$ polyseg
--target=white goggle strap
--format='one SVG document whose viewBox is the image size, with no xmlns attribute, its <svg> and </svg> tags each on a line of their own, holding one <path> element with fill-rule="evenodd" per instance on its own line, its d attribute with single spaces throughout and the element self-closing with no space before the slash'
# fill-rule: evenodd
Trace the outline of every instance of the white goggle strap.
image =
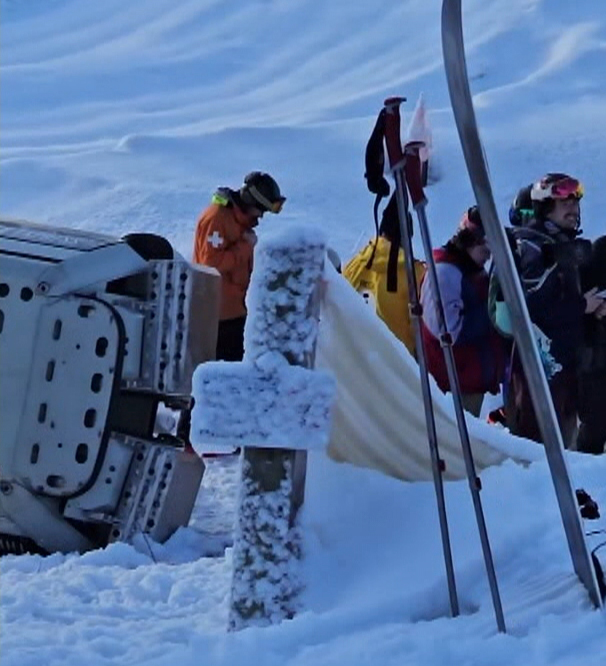
<svg viewBox="0 0 606 666">
<path fill-rule="evenodd" d="M 269 211 L 273 211 L 275 207 L 267 198 L 263 196 L 255 186 L 248 186 L 248 190 L 256 201 L 262 205 Z"/>
</svg>

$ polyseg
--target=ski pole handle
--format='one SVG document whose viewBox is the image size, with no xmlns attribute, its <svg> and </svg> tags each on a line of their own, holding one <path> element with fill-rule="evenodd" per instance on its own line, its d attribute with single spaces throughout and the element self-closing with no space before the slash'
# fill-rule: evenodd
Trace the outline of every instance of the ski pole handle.
<svg viewBox="0 0 606 666">
<path fill-rule="evenodd" d="M 420 150 L 426 145 L 421 141 L 413 141 L 406 144 L 404 149 L 405 161 L 404 167 L 406 180 L 412 202 L 415 209 L 420 205 L 425 205 L 427 200 L 424 194 L 421 173 L 421 167 Z"/>
<path fill-rule="evenodd" d="M 385 142 L 391 171 L 395 170 L 402 162 L 404 157 L 401 145 L 400 132 L 400 113 L 399 108 L 401 103 L 407 100 L 402 97 L 393 97 L 384 100 L 385 118 Z"/>
</svg>

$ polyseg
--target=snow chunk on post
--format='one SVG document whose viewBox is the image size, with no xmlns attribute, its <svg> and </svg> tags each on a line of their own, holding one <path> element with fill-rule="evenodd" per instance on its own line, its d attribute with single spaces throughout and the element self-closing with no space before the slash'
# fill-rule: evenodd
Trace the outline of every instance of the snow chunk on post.
<svg viewBox="0 0 606 666">
<path fill-rule="evenodd" d="M 292 509 L 294 470 L 292 457 L 286 457 L 267 468 L 268 461 L 260 456 L 261 450 L 255 450 L 252 458 L 245 456 L 243 460 L 242 483 L 240 490 L 238 522 L 234 541 L 233 558 L 234 573 L 232 583 L 229 624 L 231 630 L 237 630 L 250 626 L 267 626 L 293 617 L 301 608 L 299 595 L 303 588 L 299 572 L 299 561 L 301 554 L 301 535 L 299 527 L 290 520 Z M 263 479 L 264 490 L 259 487 L 259 480 Z"/>
<path fill-rule="evenodd" d="M 335 379 L 325 371 L 312 371 L 301 367 L 289 365 L 283 355 L 271 351 L 253 362 L 233 363 L 211 362 L 198 366 L 193 378 L 193 393 L 195 397 L 195 406 L 192 413 L 191 442 L 198 453 L 221 450 L 231 451 L 235 447 L 247 446 L 315 450 L 328 447 L 331 407 L 335 393 Z"/>
<path fill-rule="evenodd" d="M 191 442 L 198 453 L 233 449 L 238 446 L 308 450 L 328 447 L 330 425 L 330 412 L 336 389 L 333 377 L 325 371 L 311 371 L 318 332 L 319 290 L 326 250 L 325 239 L 319 230 L 291 229 L 258 244 L 255 253 L 255 265 L 247 295 L 248 314 L 245 331 L 245 358 L 243 363 L 209 362 L 198 366 L 193 377 L 194 407 L 192 411 Z"/>
<path fill-rule="evenodd" d="M 268 352 L 278 351 L 293 365 L 311 366 L 318 332 L 318 299 L 317 288 L 322 274 L 326 249 L 326 240 L 320 230 L 293 228 L 259 244 L 255 252 L 255 266 L 246 299 L 248 314 L 245 331 L 245 359 L 254 360 Z"/>
</svg>

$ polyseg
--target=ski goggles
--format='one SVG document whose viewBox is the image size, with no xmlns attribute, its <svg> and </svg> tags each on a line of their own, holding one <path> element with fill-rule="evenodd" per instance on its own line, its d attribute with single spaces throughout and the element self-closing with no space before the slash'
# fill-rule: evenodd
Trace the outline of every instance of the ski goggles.
<svg viewBox="0 0 606 666">
<path fill-rule="evenodd" d="M 248 190 L 253 199 L 262 206 L 262 210 L 271 212 L 277 214 L 281 211 L 286 200 L 286 197 L 280 197 L 275 201 L 271 201 L 264 196 L 262 194 L 255 186 L 248 186 Z"/>
<path fill-rule="evenodd" d="M 580 181 L 570 177 L 566 177 L 549 183 L 544 180 L 540 181 L 533 186 L 531 193 L 531 198 L 536 201 L 541 201 L 547 199 L 567 199 L 571 197 L 578 200 L 582 198 L 584 194 L 584 189 Z"/>
</svg>

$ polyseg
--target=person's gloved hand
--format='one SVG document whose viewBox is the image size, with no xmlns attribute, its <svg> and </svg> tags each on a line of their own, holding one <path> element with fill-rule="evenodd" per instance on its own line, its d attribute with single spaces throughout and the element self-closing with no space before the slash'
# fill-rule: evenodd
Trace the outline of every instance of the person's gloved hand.
<svg viewBox="0 0 606 666">
<path fill-rule="evenodd" d="M 604 303 L 604 299 L 597 295 L 598 289 L 595 287 L 585 293 L 584 296 L 586 304 L 585 311 L 586 314 L 592 314 L 598 310 Z"/>
</svg>

